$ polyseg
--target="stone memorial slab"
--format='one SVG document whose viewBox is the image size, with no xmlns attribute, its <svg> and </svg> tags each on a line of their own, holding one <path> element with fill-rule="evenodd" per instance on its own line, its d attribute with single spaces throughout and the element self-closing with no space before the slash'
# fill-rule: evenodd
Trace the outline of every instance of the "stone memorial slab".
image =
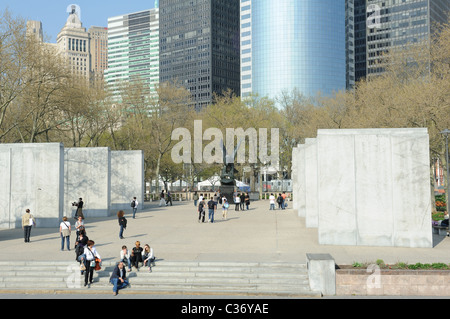
<svg viewBox="0 0 450 319">
<path fill-rule="evenodd" d="M 111 189 L 111 153 L 109 148 L 100 147 L 98 148 L 66 148 L 64 151 L 64 215 L 68 217 L 73 217 L 75 212 L 76 207 L 72 206 L 72 202 L 77 202 L 80 197 L 84 201 L 83 213 L 86 218 L 91 217 L 105 217 L 110 215 Z"/>
<path fill-rule="evenodd" d="M 113 213 L 117 210 L 131 210 L 131 201 L 135 196 L 139 204 L 138 211 L 143 209 L 145 187 L 144 178 L 144 155 L 143 151 L 111 151 L 111 209 L 114 210 Z"/>
<path fill-rule="evenodd" d="M 0 144 L 0 228 L 13 229 L 22 227 L 21 219 L 26 209 L 30 209 L 36 220 L 36 227 L 57 227 L 62 219 L 63 193 L 63 145 L 59 143 L 48 143 L 46 144 Z"/>
<path fill-rule="evenodd" d="M 375 129 L 319 130 L 317 138 L 318 191 L 319 215 L 318 228 L 320 244 L 339 245 L 419 247 L 432 247 L 431 208 L 429 177 L 429 140 L 427 129 L 417 128 L 405 129 Z"/>
</svg>

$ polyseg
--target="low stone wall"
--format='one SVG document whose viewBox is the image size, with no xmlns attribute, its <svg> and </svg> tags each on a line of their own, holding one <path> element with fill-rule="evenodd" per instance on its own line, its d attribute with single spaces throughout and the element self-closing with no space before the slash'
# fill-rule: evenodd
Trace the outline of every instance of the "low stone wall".
<svg viewBox="0 0 450 319">
<path fill-rule="evenodd" d="M 336 269 L 336 296 L 350 295 L 363 296 L 373 295 L 382 296 L 450 296 L 450 291 L 448 288 L 450 284 L 450 270 L 401 270 L 367 269 Z"/>
</svg>

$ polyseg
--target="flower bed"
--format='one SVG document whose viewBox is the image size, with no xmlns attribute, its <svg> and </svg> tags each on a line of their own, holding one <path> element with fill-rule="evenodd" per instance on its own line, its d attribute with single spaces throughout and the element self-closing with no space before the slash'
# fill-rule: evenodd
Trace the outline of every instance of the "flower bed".
<svg viewBox="0 0 450 319">
<path fill-rule="evenodd" d="M 450 296 L 450 290 L 448 289 L 450 282 L 450 266 L 444 263 L 424 264 L 419 263 L 411 265 L 400 263 L 393 265 L 389 265 L 379 262 L 374 264 L 364 265 L 355 263 L 352 265 L 339 265 L 336 271 L 336 295 L 356 295 L 365 296 L 372 295 L 395 296 Z"/>
</svg>

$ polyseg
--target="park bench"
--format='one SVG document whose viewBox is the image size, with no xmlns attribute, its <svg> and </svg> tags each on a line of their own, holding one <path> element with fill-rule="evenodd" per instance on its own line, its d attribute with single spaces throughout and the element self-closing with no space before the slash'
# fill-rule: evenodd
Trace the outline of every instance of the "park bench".
<svg viewBox="0 0 450 319">
<path fill-rule="evenodd" d="M 437 234 L 444 236 L 448 235 L 447 230 L 448 232 L 448 226 L 443 226 L 433 225 L 433 231 L 436 235 Z"/>
</svg>

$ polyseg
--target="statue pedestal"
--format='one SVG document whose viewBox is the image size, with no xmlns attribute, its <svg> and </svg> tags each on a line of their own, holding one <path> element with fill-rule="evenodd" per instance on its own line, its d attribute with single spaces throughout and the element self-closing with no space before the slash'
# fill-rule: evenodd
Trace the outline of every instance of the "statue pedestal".
<svg viewBox="0 0 450 319">
<path fill-rule="evenodd" d="M 226 197 L 228 202 L 230 205 L 234 204 L 234 200 L 233 196 L 235 188 L 235 186 L 233 185 L 223 185 L 221 186 L 220 187 L 220 192 L 222 197 Z"/>
</svg>

